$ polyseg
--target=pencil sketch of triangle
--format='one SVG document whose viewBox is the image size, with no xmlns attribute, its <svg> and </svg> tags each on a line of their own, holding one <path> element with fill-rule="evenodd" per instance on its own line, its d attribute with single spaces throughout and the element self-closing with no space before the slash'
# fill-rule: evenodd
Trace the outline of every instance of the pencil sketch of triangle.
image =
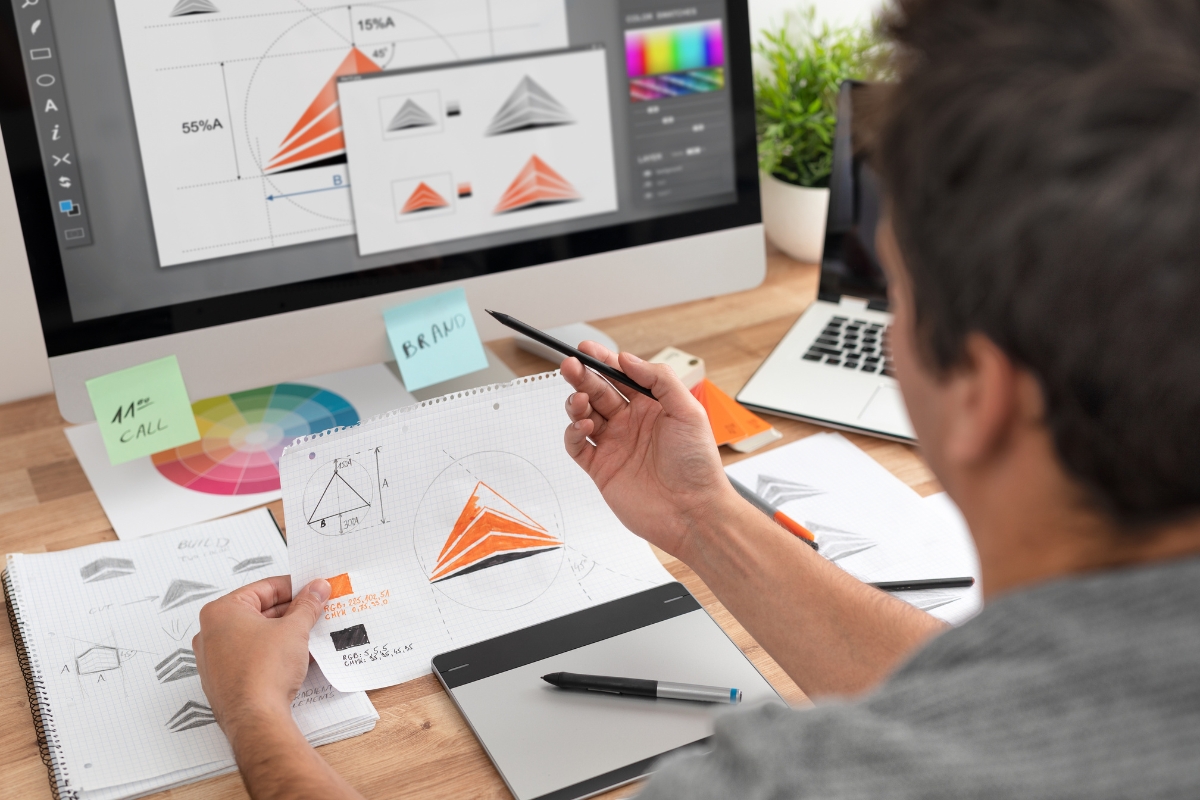
<svg viewBox="0 0 1200 800">
<path fill-rule="evenodd" d="M 386 130 L 391 133 L 414 128 L 433 126 L 437 123 L 428 112 L 410 98 L 406 100 L 388 124 Z"/>
<path fill-rule="evenodd" d="M 215 717 L 210 707 L 196 701 L 189 700 L 167 721 L 167 727 L 173 732 L 180 732 L 216 723 Z"/>
<path fill-rule="evenodd" d="M 808 485 L 760 473 L 757 478 L 756 493 L 770 503 L 774 505 L 781 505 L 788 502 L 822 494 L 822 491 Z"/>
<path fill-rule="evenodd" d="M 562 547 L 563 542 L 538 523 L 522 512 L 488 485 L 479 481 L 458 518 L 440 553 L 430 581 L 435 583 L 519 559 L 530 557 Z"/>
<path fill-rule="evenodd" d="M 544 127 L 573 124 L 574 120 L 560 102 L 529 76 L 525 76 L 497 112 L 486 131 L 487 137 Z"/>
<path fill-rule="evenodd" d="M 217 13 L 219 10 L 211 0 L 179 0 L 173 8 L 169 16 L 174 17 L 197 14 Z"/>
<path fill-rule="evenodd" d="M 860 534 L 830 526 L 817 522 L 806 521 L 805 526 L 814 533 L 821 555 L 834 562 L 839 560 L 876 547 L 877 543 L 869 538 Z"/>
<path fill-rule="evenodd" d="M 170 584 L 160 603 L 160 611 L 169 610 L 187 603 L 192 602 L 222 591 L 219 587 L 203 583 L 182 579 L 175 579 Z"/>
<path fill-rule="evenodd" d="M 358 509 L 370 507 L 370 503 L 342 477 L 336 467 L 334 472 L 322 493 L 308 520 L 309 524 L 319 523 L 323 521 Z"/>
</svg>

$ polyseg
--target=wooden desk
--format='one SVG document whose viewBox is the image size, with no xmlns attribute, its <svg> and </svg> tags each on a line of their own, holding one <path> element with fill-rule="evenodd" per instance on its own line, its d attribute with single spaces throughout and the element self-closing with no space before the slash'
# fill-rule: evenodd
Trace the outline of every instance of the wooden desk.
<svg viewBox="0 0 1200 800">
<path fill-rule="evenodd" d="M 381 717 L 372 733 L 321 748 L 322 755 L 368 798 L 510 798 L 500 778 L 434 678 L 429 676 L 369 694 Z M 0 406 L 0 553 L 54 551 L 116 538 L 62 431 L 65 426 L 52 395 Z M 669 344 L 705 358 L 711 380 L 732 395 L 740 388 L 816 294 L 818 269 L 772 254 L 765 284 L 749 292 L 600 321 L 599 325 L 627 350 L 647 358 Z M 25 691 L 8 625 L 0 625 L 0 769 L 6 797 L 50 798 L 47 772 L 40 758 Z M 806 703 L 805 696 L 715 599 L 688 567 L 659 551 L 668 571 L 690 588 L 766 676 L 793 705 Z M 929 471 L 910 447 L 850 434 L 849 438 L 924 496 L 940 490 Z M 155 795 L 174 798 L 243 798 L 247 796 L 236 773 Z M 510 339 L 489 344 L 519 374 L 534 374 L 554 366 L 517 349 Z M 771 417 L 787 443 L 821 430 L 817 426 Z M 626 797 L 635 790 L 627 786 L 604 797 Z M 745 457 L 724 449 L 726 464 Z M 270 506 L 282 523 L 282 502 Z"/>
</svg>

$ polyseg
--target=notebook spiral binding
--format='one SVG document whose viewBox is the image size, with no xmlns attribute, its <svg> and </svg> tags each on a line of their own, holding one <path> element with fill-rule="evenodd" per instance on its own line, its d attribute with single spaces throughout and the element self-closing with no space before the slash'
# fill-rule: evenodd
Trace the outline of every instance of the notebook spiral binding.
<svg viewBox="0 0 1200 800">
<path fill-rule="evenodd" d="M 291 448 L 348 430 L 366 427 L 395 416 L 435 405 L 493 392 L 498 392 L 511 388 L 560 376 L 559 369 L 548 372 L 517 378 L 508 382 L 491 384 L 468 390 L 456 392 L 419 402 L 409 406 L 388 411 L 360 421 L 354 425 L 334 427 L 317 433 L 307 435 L 297 438 L 284 450 L 284 454 Z"/>
<path fill-rule="evenodd" d="M 9 621 L 20 670 L 24 679 L 41 758 L 48 771 L 52 796 L 56 800 L 78 800 L 78 791 L 70 789 L 70 781 L 65 765 L 59 757 L 62 745 L 58 738 L 52 711 L 42 675 L 31 657 L 24 633 L 17 601 L 19 589 L 15 586 L 10 569 L 5 569 L 1 577 Z"/>
</svg>

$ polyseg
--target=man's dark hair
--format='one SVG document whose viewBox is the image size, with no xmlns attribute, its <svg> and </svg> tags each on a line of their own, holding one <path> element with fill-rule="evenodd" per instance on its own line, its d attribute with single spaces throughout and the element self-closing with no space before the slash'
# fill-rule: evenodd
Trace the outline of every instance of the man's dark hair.
<svg viewBox="0 0 1200 800">
<path fill-rule="evenodd" d="M 1045 395 L 1048 425 L 1061 460 L 1101 509 L 1124 527 L 1141 531 L 1200 511 L 1200 3 L 1195 0 L 900 0 L 888 24 L 896 42 L 900 83 L 889 91 L 877 145 L 897 238 L 912 280 L 919 340 L 926 360 L 942 372 L 961 362 L 966 335 L 980 331 L 1038 378 Z"/>
</svg>

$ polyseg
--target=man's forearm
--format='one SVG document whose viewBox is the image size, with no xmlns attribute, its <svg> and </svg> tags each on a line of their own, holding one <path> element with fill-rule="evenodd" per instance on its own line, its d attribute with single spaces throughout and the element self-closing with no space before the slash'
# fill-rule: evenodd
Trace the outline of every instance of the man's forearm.
<svg viewBox="0 0 1200 800">
<path fill-rule="evenodd" d="M 232 726 L 233 731 L 228 733 L 243 780 L 251 797 L 257 800 L 362 800 L 362 796 L 340 777 L 303 737 L 287 710 L 281 713 L 252 715 Z"/>
<path fill-rule="evenodd" d="M 816 553 L 745 502 L 737 499 L 725 503 L 689 534 L 686 551 L 680 554 L 746 629 L 809 696 L 858 693 L 875 685 L 926 640 L 945 628 L 939 620 L 857 580 Z"/>
</svg>

